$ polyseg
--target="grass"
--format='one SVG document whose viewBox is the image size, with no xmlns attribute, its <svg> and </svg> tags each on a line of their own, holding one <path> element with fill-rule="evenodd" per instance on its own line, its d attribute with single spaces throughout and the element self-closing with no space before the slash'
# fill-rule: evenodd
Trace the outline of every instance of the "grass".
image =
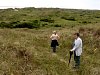
<svg viewBox="0 0 100 75">
<path fill-rule="evenodd" d="M 99 14 L 100 16 L 100 11 L 94 10 L 96 11 L 90 10 L 81 10 L 61 9 L 55 9 L 49 8 L 45 9 L 39 8 L 38 9 L 34 8 L 24 8 L 22 9 L 18 9 L 18 11 L 14 11 L 13 9 L 0 10 L 0 22 L 4 22 L 10 25 L 11 22 L 17 23 L 17 21 L 21 21 L 18 23 L 30 22 L 34 20 L 38 20 L 40 24 L 41 27 L 33 29 L 23 28 L 0 28 L 0 75 L 99 75 L 100 73 L 100 59 L 99 61 L 100 54 L 99 56 L 100 50 L 99 51 L 100 47 L 100 19 Z M 76 32 L 80 32 L 81 36 L 81 37 L 83 40 L 83 53 L 81 57 L 81 65 L 79 70 L 75 70 L 71 67 L 74 65 L 74 59 L 72 58 L 70 66 L 68 68 L 69 51 L 71 48 L 71 47 L 73 40 L 73 33 L 75 33 Z M 50 41 L 51 43 L 50 37 L 52 33 L 53 30 L 56 30 L 60 36 L 59 43 L 60 44 L 58 48 L 56 53 L 53 53 L 51 48 L 50 45 Z M 54 20 L 54 23 L 40 21 L 41 18 Z M 73 20 L 70 18 L 75 18 L 75 21 L 71 21 Z"/>
<path fill-rule="evenodd" d="M 68 65 L 69 51 L 71 48 L 72 38 L 72 34 L 80 29 L 79 25 L 73 28 L 65 27 L 67 28 L 49 28 L 31 29 L 24 28 L 20 29 L 0 29 L 0 67 L 0 74 L 2 75 L 6 74 L 9 75 L 13 74 L 11 75 L 97 75 L 95 74 L 99 75 L 100 73 L 100 65 L 99 56 L 100 58 L 99 51 L 100 47 L 100 43 L 99 41 L 99 45 L 96 45 L 98 39 L 100 39 L 100 38 L 96 39 L 95 40 L 96 36 L 92 36 L 93 35 L 93 33 L 89 34 L 87 30 L 90 28 L 89 25 L 85 26 L 80 26 L 84 28 L 87 33 L 86 34 L 83 39 L 83 40 L 84 45 L 83 52 L 81 59 L 81 68 L 77 71 L 73 70 L 71 66 L 75 63 L 74 62 L 72 58 L 71 64 L 68 68 Z M 60 35 L 60 39 L 59 41 L 60 45 L 57 50 L 57 52 L 55 55 L 52 51 L 50 47 L 50 38 L 49 38 L 52 32 L 52 30 L 57 30 L 59 35 Z M 95 26 L 93 25 L 91 25 L 94 30 L 93 29 L 94 33 L 98 28 L 99 30 L 99 24 L 95 24 Z M 94 39 L 89 40 L 91 37 L 89 37 L 90 35 Z M 97 48 L 96 50 L 94 49 Z"/>
<path fill-rule="evenodd" d="M 100 21 L 100 11 L 98 10 L 84 10 L 68 9 L 60 9 L 54 8 L 56 9 L 50 8 L 24 8 L 22 9 L 17 9 L 18 11 L 13 10 L 15 9 L 4 9 L 6 10 L 1 9 L 0 12 L 0 27 L 7 27 L 9 28 L 16 27 L 16 25 L 23 25 L 24 21 L 26 23 L 30 23 L 34 21 L 35 20 L 39 21 L 40 25 L 39 27 L 43 26 L 44 27 L 56 27 L 54 26 L 58 24 L 59 26 L 60 24 L 60 27 L 72 26 L 72 27 L 77 25 L 92 24 L 99 23 Z M 45 19 L 49 21 L 46 22 L 40 21 L 42 20 L 40 19 Z M 5 24 L 7 24 L 2 26 L 2 21 Z M 51 22 L 52 20 L 53 22 L 53 23 Z M 9 26 L 6 25 L 10 24 L 9 25 Z M 14 24 L 15 23 L 17 24 Z M 33 25 L 34 27 L 34 24 Z"/>
</svg>

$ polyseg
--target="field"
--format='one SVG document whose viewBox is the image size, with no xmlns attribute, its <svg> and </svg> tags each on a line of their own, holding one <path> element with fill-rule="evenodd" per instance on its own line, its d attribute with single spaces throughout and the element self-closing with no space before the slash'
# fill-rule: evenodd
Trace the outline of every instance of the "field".
<svg viewBox="0 0 100 75">
<path fill-rule="evenodd" d="M 22 9 L 12 9 L 0 10 L 0 58 L 0 75 L 100 75 L 100 53 L 99 55 L 100 49 L 100 11 L 98 10 L 85 10 L 65 9 L 61 9 L 55 8 L 57 9 L 49 8 L 51 9 L 41 8 L 37 8 L 39 9 L 33 8 L 26 8 Z M 74 64 L 74 62 L 73 58 L 72 58 L 70 66 L 68 68 L 69 53 L 73 40 L 73 33 L 74 33 L 79 31 L 83 40 L 83 53 L 81 57 L 81 65 L 79 70 L 75 70 L 72 68 Z M 51 48 L 50 45 L 51 40 L 50 39 L 50 34 L 51 36 L 53 30 L 57 31 L 60 37 L 59 42 L 59 46 L 56 53 L 53 53 Z"/>
</svg>

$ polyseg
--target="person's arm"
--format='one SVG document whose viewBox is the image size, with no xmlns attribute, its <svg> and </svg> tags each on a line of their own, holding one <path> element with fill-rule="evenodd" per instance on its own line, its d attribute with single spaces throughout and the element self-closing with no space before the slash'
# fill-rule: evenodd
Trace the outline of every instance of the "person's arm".
<svg viewBox="0 0 100 75">
<path fill-rule="evenodd" d="M 74 48 L 69 51 L 75 51 L 80 45 L 80 40 L 76 40 L 75 43 L 74 47 L 72 47 Z"/>
<path fill-rule="evenodd" d="M 60 38 L 58 34 L 57 36 L 58 40 Z"/>
<path fill-rule="evenodd" d="M 53 34 L 52 36 L 51 34 L 50 39 L 52 39 Z"/>
</svg>

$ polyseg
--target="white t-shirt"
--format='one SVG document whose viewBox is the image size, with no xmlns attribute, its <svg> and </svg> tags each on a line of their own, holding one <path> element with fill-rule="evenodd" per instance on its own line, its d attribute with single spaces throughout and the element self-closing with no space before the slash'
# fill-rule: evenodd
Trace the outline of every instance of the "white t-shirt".
<svg viewBox="0 0 100 75">
<path fill-rule="evenodd" d="M 76 56 L 80 56 L 82 52 L 82 42 L 81 38 L 77 37 L 79 38 L 75 39 L 75 43 L 74 41 L 75 44 L 72 50 L 70 51 L 75 51 L 76 55 Z"/>
<path fill-rule="evenodd" d="M 59 37 L 58 34 L 52 34 L 50 38 L 52 39 L 50 40 L 58 40 Z"/>
</svg>

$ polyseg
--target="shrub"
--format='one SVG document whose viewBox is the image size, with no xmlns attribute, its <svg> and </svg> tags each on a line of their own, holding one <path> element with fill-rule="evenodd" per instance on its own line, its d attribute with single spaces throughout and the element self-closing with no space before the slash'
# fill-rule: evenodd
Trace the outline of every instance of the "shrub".
<svg viewBox="0 0 100 75">
<path fill-rule="evenodd" d="M 9 25 L 12 27 L 10 28 L 15 28 L 16 26 L 16 25 L 20 24 L 20 21 L 11 21 L 13 22 L 9 22 Z"/>
<path fill-rule="evenodd" d="M 61 25 L 57 24 L 55 24 L 54 27 L 61 27 Z"/>
<path fill-rule="evenodd" d="M 19 22 L 21 21 L 13 21 L 15 22 L 11 21 L 13 22 L 1 22 L 0 25 L 1 28 L 15 28 L 17 24 L 21 23 Z"/>
<path fill-rule="evenodd" d="M 0 27 L 4 28 L 4 26 L 8 23 L 4 22 L 1 22 L 0 25 Z"/>
<path fill-rule="evenodd" d="M 74 17 L 63 17 L 65 16 L 61 17 L 63 19 L 72 21 L 76 21 Z"/>
<path fill-rule="evenodd" d="M 82 23 L 84 23 L 85 24 L 89 22 L 85 21 L 82 21 Z"/>
<path fill-rule="evenodd" d="M 95 16 L 95 18 L 100 18 L 100 16 Z"/>
<path fill-rule="evenodd" d="M 39 28 L 40 26 L 40 24 L 38 20 L 35 20 L 31 22 L 23 22 L 21 23 L 20 21 L 8 22 L 10 23 L 2 22 L 0 23 L 0 27 L 5 28 Z"/>
<path fill-rule="evenodd" d="M 27 14 L 21 14 L 21 16 L 27 16 Z"/>
<path fill-rule="evenodd" d="M 33 28 L 40 28 L 40 22 L 38 20 L 34 20 L 33 22 L 32 20 Z"/>
<path fill-rule="evenodd" d="M 50 18 L 44 18 L 40 19 L 40 21 L 52 23 L 55 23 L 53 22 L 55 21 Z"/>
<path fill-rule="evenodd" d="M 24 22 L 22 23 L 18 24 L 13 28 L 33 28 L 33 24 L 28 22 Z"/>
<path fill-rule="evenodd" d="M 16 26 L 15 28 L 31 28 L 29 29 L 35 28 L 39 28 L 40 26 L 40 24 L 38 20 L 35 20 L 31 22 L 24 22 L 17 25 Z"/>
<path fill-rule="evenodd" d="M 43 23 L 42 25 L 43 27 L 49 24 L 46 23 Z"/>
<path fill-rule="evenodd" d="M 10 23 L 5 22 L 1 22 L 0 25 L 1 28 L 12 28 L 14 26 L 10 25 Z"/>
<path fill-rule="evenodd" d="M 67 20 L 67 17 L 62 16 L 61 19 L 63 19 Z"/>
</svg>

